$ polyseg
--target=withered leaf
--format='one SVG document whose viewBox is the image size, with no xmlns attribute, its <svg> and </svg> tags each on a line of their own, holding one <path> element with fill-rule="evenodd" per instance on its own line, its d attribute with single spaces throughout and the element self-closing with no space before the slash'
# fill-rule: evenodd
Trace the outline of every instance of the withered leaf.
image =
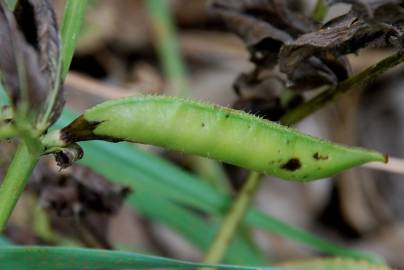
<svg viewBox="0 0 404 270">
<path fill-rule="evenodd" d="M 34 48 L 27 43 L 18 28 L 13 16 L 1 1 L 0 10 L 0 48 L 1 52 L 0 63 L 0 72 L 2 81 L 11 99 L 14 106 L 18 106 L 21 100 L 26 99 L 32 111 L 39 113 L 41 107 L 44 103 L 47 97 L 47 84 L 45 79 L 39 69 L 39 60 Z"/>
<path fill-rule="evenodd" d="M 19 0 L 18 5 L 28 6 L 28 3 L 32 5 L 34 16 L 34 20 L 36 27 L 38 48 L 39 52 L 41 73 L 47 78 L 49 91 L 58 91 L 55 95 L 55 101 L 51 109 L 52 113 L 48 120 L 50 126 L 59 116 L 64 104 L 63 92 L 62 94 L 63 87 L 59 77 L 59 62 L 61 61 L 60 50 L 60 39 L 56 17 L 56 15 L 50 0 Z M 49 99 L 47 102 L 51 102 Z"/>
<path fill-rule="evenodd" d="M 5 55 L 1 61 L 0 66 L 0 70 L 6 88 L 13 102 L 15 109 L 22 100 L 29 104 L 30 111 L 35 113 L 29 115 L 34 123 L 43 118 L 47 107 L 51 107 L 51 112 L 47 119 L 47 126 L 53 123 L 59 116 L 64 103 L 62 95 L 62 86 L 59 78 L 60 46 L 60 41 L 55 14 L 50 0 L 19 0 L 14 15 L 5 7 L 3 2 L 1 6 L 1 41 L 2 56 Z"/>
<path fill-rule="evenodd" d="M 265 14 L 269 17 L 272 15 L 275 21 L 275 10 L 269 1 L 258 0 L 242 1 L 226 1 L 218 0 L 211 3 L 210 9 L 213 15 L 220 17 L 229 29 L 240 37 L 245 42 L 248 49 L 250 49 L 252 61 L 256 63 L 260 62 L 261 63 L 266 62 L 266 65 L 271 67 L 275 65 L 277 61 L 277 55 L 283 43 L 293 40 L 293 37 L 285 31 L 276 27 L 254 14 Z"/>
<path fill-rule="evenodd" d="M 251 73 L 240 76 L 234 87 L 240 99 L 236 102 L 235 106 L 255 112 L 266 111 L 270 118 L 277 119 L 280 111 L 286 111 L 279 106 L 279 97 L 284 89 L 289 88 L 301 91 L 313 89 L 325 85 L 333 85 L 347 78 L 350 73 L 350 65 L 344 58 L 331 53 L 304 58 L 293 71 L 287 74 L 281 74 L 282 80 L 287 83 L 280 87 L 270 84 L 275 81 L 267 78 L 264 74 L 278 72 L 279 54 L 282 47 L 290 43 L 302 35 L 318 30 L 321 26 L 296 7 L 292 7 L 301 1 L 267 0 L 235 0 L 231 1 L 217 0 L 211 4 L 211 9 L 215 15 L 222 19 L 230 30 L 242 38 L 250 52 L 251 60 L 256 66 Z"/>
<path fill-rule="evenodd" d="M 313 56 L 320 56 L 328 54 L 333 54 L 338 56 L 356 52 L 360 49 L 366 47 L 381 47 L 402 46 L 403 32 L 403 25 L 401 25 L 404 18 L 404 9 L 399 6 L 395 6 L 394 21 L 390 15 L 386 15 L 386 22 L 367 21 L 356 16 L 356 12 L 351 12 L 335 19 L 330 22 L 318 31 L 302 35 L 298 39 L 283 46 L 280 55 L 280 67 L 281 71 L 289 75 L 293 73 L 299 66 L 301 62 Z M 386 8 L 391 9 L 391 4 L 379 5 L 375 14 Z M 378 20 L 383 19 L 378 16 Z"/>
<path fill-rule="evenodd" d="M 285 79 L 282 74 L 275 72 L 260 72 L 256 70 L 254 72 L 240 75 L 236 80 L 234 86 L 235 90 L 239 97 L 239 98 L 233 105 L 234 108 L 244 110 L 248 112 L 273 121 L 277 121 L 289 110 L 300 104 L 303 100 L 302 96 L 298 93 L 293 93 L 288 100 L 281 100 L 281 96 L 285 89 Z"/>
<path fill-rule="evenodd" d="M 103 177 L 82 166 L 78 165 L 72 166 L 70 170 L 65 173 L 60 175 L 45 163 L 41 163 L 42 169 L 30 183 L 30 188 L 39 194 L 41 202 L 43 206 L 50 209 L 63 216 L 85 215 L 92 212 L 110 214 L 114 214 L 121 206 L 125 198 L 131 192 L 128 187 L 110 183 Z"/>
<path fill-rule="evenodd" d="M 55 230 L 78 239 L 83 242 L 86 246 L 93 247 L 111 248 L 106 234 L 109 222 L 122 206 L 125 199 L 130 194 L 130 188 L 115 184 L 110 183 L 103 177 L 80 165 L 74 165 L 62 174 L 58 173 L 49 159 L 45 159 L 40 162 L 31 178 L 28 186 L 30 190 L 37 194 L 40 205 L 47 210 L 52 225 Z"/>
</svg>

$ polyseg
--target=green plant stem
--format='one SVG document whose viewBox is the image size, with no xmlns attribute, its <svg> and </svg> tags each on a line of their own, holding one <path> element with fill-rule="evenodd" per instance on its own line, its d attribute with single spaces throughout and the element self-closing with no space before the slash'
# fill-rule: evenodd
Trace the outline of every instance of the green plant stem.
<svg viewBox="0 0 404 270">
<path fill-rule="evenodd" d="M 228 213 L 225 217 L 222 223 L 214 241 L 206 255 L 204 261 L 206 263 L 216 263 L 221 261 L 225 255 L 228 247 L 239 226 L 240 222 L 243 220 L 245 213 L 248 208 L 253 197 L 261 182 L 262 177 L 263 176 L 256 172 L 251 172 L 247 180 L 246 181 Z"/>
<path fill-rule="evenodd" d="M 17 201 L 25 187 L 27 181 L 39 159 L 39 155 L 28 152 L 28 148 L 24 142 L 21 142 L 18 147 L 14 157 L 8 169 L 6 174 L 0 187 L 0 233 L 2 232 L 11 213 L 15 206 Z"/>
<path fill-rule="evenodd" d="M 164 0 L 145 0 L 151 21 L 155 42 L 160 56 L 162 66 L 166 77 L 169 81 L 169 94 L 178 96 L 187 97 L 189 96 L 189 88 L 185 66 L 182 59 L 179 47 L 175 25 L 175 24 L 171 15 L 169 5 L 170 1 Z"/>
<path fill-rule="evenodd" d="M 312 18 L 317 22 L 322 22 L 327 14 L 328 12 L 328 6 L 326 0 L 317 0 L 317 2 L 314 9 L 312 14 Z"/>
<path fill-rule="evenodd" d="M 354 87 L 363 85 L 368 83 L 395 66 L 403 62 L 404 60 L 404 51 L 399 51 L 393 55 L 384 59 L 378 63 L 355 75 L 335 86 L 330 87 L 326 90 L 307 102 L 299 106 L 282 117 L 281 122 L 286 125 L 291 125 L 298 122 L 317 110 L 321 108 L 328 103 L 335 100 L 339 96 L 345 93 Z"/>
</svg>

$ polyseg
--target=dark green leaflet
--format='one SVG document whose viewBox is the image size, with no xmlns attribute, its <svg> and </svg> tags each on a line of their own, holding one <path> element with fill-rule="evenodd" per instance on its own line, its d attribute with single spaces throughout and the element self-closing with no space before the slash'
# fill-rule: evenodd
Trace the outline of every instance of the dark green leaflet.
<svg viewBox="0 0 404 270">
<path fill-rule="evenodd" d="M 327 177 L 349 168 L 371 161 L 386 161 L 386 157 L 382 154 L 377 152 L 359 148 L 353 148 L 335 144 L 300 133 L 294 130 L 243 112 L 214 105 L 177 98 L 162 96 L 141 96 L 109 101 L 101 104 L 90 109 L 64 129 L 50 134 L 43 140 L 50 145 L 56 140 L 54 136 L 61 136 L 65 144 L 85 140 L 100 139 L 116 141 L 122 140 L 146 144 L 150 144 L 184 152 L 203 156 L 285 179 L 301 181 L 307 181 Z"/>
</svg>

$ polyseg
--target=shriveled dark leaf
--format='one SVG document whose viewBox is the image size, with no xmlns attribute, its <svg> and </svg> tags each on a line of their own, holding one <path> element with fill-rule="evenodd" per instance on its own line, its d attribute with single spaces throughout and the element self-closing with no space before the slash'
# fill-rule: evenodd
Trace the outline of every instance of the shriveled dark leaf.
<svg viewBox="0 0 404 270">
<path fill-rule="evenodd" d="M 235 90 L 239 97 L 239 99 L 233 104 L 233 108 L 239 109 L 272 120 L 278 120 L 284 111 L 282 107 L 280 96 L 285 86 L 284 81 L 276 74 L 263 75 L 256 72 L 254 72 L 247 74 L 241 74 L 237 79 L 234 85 Z"/>
<path fill-rule="evenodd" d="M 277 14 L 289 27 L 295 29 L 299 33 L 304 33 L 313 31 L 318 28 L 317 23 L 310 17 L 306 16 L 302 13 L 294 12 L 290 7 L 293 1 L 283 0 L 272 0 Z"/>
<path fill-rule="evenodd" d="M 16 19 L 27 40 L 37 51 L 39 55 L 41 72 L 46 79 L 48 84 L 48 92 L 56 91 L 54 98 L 48 97 L 46 106 L 52 106 L 51 110 L 52 112 L 48 119 L 49 125 L 55 121 L 60 114 L 64 104 L 63 91 L 63 87 L 59 77 L 60 45 L 60 39 L 56 17 L 52 4 L 50 0 L 19 0 L 15 12 Z"/>
<path fill-rule="evenodd" d="M 260 12 L 263 14 L 267 12 L 269 16 L 276 14 L 273 6 L 268 4 L 268 1 L 262 1 L 256 0 L 254 1 L 214 1 L 211 6 L 211 10 L 214 15 L 220 17 L 225 23 L 228 28 L 243 39 L 251 53 L 253 62 L 266 62 L 266 65 L 271 67 L 275 65 L 277 61 L 277 55 L 281 47 L 285 42 L 292 41 L 293 37 L 286 32 L 273 26 L 273 25 L 252 14 Z"/>
<path fill-rule="evenodd" d="M 335 85 L 339 82 L 347 79 L 351 72 L 351 68 L 348 60 L 344 57 L 337 57 L 332 54 L 326 54 L 321 57 L 311 57 L 298 63 L 295 69 L 288 74 L 288 88 L 301 91 L 306 90 L 312 90 L 324 85 Z"/>
<path fill-rule="evenodd" d="M 358 17 L 357 12 L 352 11 L 349 13 L 333 20 L 318 31 L 302 35 L 298 39 L 283 46 L 280 55 L 280 67 L 281 71 L 289 75 L 293 74 L 302 62 L 311 57 L 316 56 L 316 57 L 327 54 L 334 54 L 336 57 L 356 52 L 360 49 L 366 47 L 383 47 L 402 46 L 404 31 L 403 25 L 404 15 L 404 9 L 397 5 L 387 4 L 383 5 L 379 4 L 376 9 L 372 10 L 375 19 L 369 20 Z M 392 1 L 383 1 L 387 3 Z"/>
<path fill-rule="evenodd" d="M 234 84 L 234 88 L 238 96 L 248 99 L 257 97 L 266 98 L 271 98 L 278 97 L 282 92 L 285 88 L 285 76 L 278 72 L 267 72 L 257 69 L 252 72 L 247 74 L 243 74 L 239 75 Z"/>
<path fill-rule="evenodd" d="M 74 165 L 60 175 L 50 161 L 40 163 L 29 183 L 29 189 L 38 195 L 41 206 L 45 208 L 48 212 L 53 229 L 59 232 L 76 238 L 82 242 L 87 246 L 94 247 L 111 248 L 106 235 L 109 221 L 113 216 L 121 207 L 125 199 L 130 194 L 130 189 L 127 187 L 110 183 L 103 177 L 80 165 Z"/>
<path fill-rule="evenodd" d="M 29 105 L 31 110 L 38 113 L 41 107 L 45 103 L 47 96 L 47 84 L 45 79 L 39 69 L 39 60 L 35 51 L 25 40 L 18 28 L 14 18 L 2 2 L 0 6 L 0 48 L 1 52 L 0 65 L 0 70 L 1 78 L 14 106 L 17 106 L 25 98 Z"/>
<path fill-rule="evenodd" d="M 286 100 L 282 100 L 281 96 L 285 89 L 285 82 L 281 74 L 277 73 L 264 74 L 266 73 L 256 74 L 254 72 L 249 74 L 241 74 L 237 79 L 234 85 L 237 95 L 238 93 L 239 98 L 233 105 L 234 108 L 243 110 L 248 112 L 265 118 L 273 121 L 277 121 L 289 110 L 300 104 L 304 100 L 300 94 L 294 94 Z"/>
<path fill-rule="evenodd" d="M 108 182 L 105 178 L 80 165 L 74 165 L 69 170 L 62 174 L 53 169 L 47 164 L 41 164 L 46 167 L 31 181 L 30 185 L 40 196 L 42 205 L 63 216 L 81 215 L 85 215 L 91 212 L 110 214 L 114 214 L 121 206 L 123 201 L 130 192 L 129 188 Z"/>
<path fill-rule="evenodd" d="M 234 106 L 239 109 L 244 109 L 250 112 L 256 113 L 272 120 L 277 120 L 291 107 L 280 103 L 282 93 L 287 88 L 300 91 L 311 90 L 324 85 L 334 85 L 348 78 L 351 72 L 350 66 L 347 60 L 343 57 L 330 52 L 304 58 L 288 73 L 279 72 L 279 55 L 282 47 L 292 43 L 302 35 L 317 31 L 321 26 L 310 16 L 303 13 L 296 4 L 302 1 L 266 0 L 217 0 L 212 2 L 210 7 L 213 14 L 222 19 L 227 27 L 244 41 L 251 55 L 251 61 L 255 64 L 255 68 L 249 73 L 240 75 L 234 86 L 236 92 L 239 97 Z M 296 93 L 296 103 L 301 102 L 303 97 Z"/>
<path fill-rule="evenodd" d="M 55 13 L 51 4 L 50 0 L 19 0 L 14 15 L 6 8 L 3 2 L 1 3 L 0 20 L 0 48 L 2 52 L 2 56 L 0 62 L 0 73 L 6 89 L 10 96 L 14 106 L 16 108 L 23 102 L 27 103 L 30 112 L 28 116 L 34 123 L 43 119 L 47 107 L 51 107 L 51 112 L 47 117 L 47 127 L 56 120 L 60 113 L 64 103 L 62 95 L 62 88 L 59 77 L 60 43 Z"/>
</svg>

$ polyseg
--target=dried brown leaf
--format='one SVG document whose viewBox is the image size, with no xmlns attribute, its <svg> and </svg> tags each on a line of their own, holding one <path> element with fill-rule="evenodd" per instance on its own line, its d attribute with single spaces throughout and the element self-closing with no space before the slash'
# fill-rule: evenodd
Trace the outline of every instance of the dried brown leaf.
<svg viewBox="0 0 404 270">
<path fill-rule="evenodd" d="M 53 166 L 49 160 L 40 163 L 40 165 L 36 170 L 29 184 L 29 188 L 34 191 L 39 195 L 41 203 L 44 207 L 62 216 L 84 216 L 92 212 L 112 215 L 118 211 L 127 195 L 130 193 L 130 189 L 127 187 L 111 183 L 103 177 L 80 165 L 74 165 L 61 174 Z"/>
<path fill-rule="evenodd" d="M 369 21 L 359 18 L 354 11 L 333 20 L 318 31 L 306 34 L 301 36 L 296 40 L 284 45 L 280 54 L 280 70 L 291 76 L 299 66 L 301 62 L 313 56 L 319 56 L 332 54 L 336 57 L 356 52 L 360 49 L 366 47 L 382 47 L 401 46 L 404 32 L 401 23 L 404 18 L 404 10 L 398 6 L 394 7 L 394 13 L 393 13 L 391 4 L 379 6 L 374 13 L 380 15 L 390 9 L 390 12 L 383 17 L 379 15 L 378 20 L 386 18 L 386 22 Z M 392 13 L 396 15 L 391 16 Z"/>
<path fill-rule="evenodd" d="M 130 188 L 108 182 L 105 178 L 80 165 L 74 165 L 62 173 L 57 172 L 53 163 L 48 159 L 40 162 L 29 182 L 29 189 L 37 195 L 41 206 L 46 209 L 53 229 L 58 232 L 72 237 L 81 241 L 86 247 L 111 248 L 107 235 L 107 231 L 109 222 L 120 209 L 125 199 L 130 194 Z"/>
<path fill-rule="evenodd" d="M 56 91 L 53 101 L 51 96 L 48 97 L 46 106 L 52 106 L 51 110 L 52 112 L 48 119 L 49 125 L 55 121 L 60 114 L 64 104 L 63 89 L 59 76 L 60 72 L 59 68 L 60 56 L 60 40 L 55 12 L 51 3 L 50 0 L 19 0 L 15 12 L 15 14 L 17 21 L 27 40 L 37 51 L 40 61 L 40 68 L 41 72 L 48 82 L 48 92 Z"/>
<path fill-rule="evenodd" d="M 263 1 L 259 0 L 235 1 L 228 1 L 218 0 L 213 2 L 211 8 L 217 16 L 221 18 L 231 30 L 237 34 L 243 39 L 250 51 L 251 55 L 251 60 L 255 63 L 258 70 L 271 70 L 276 67 L 279 61 L 279 53 L 282 47 L 286 44 L 293 43 L 293 40 L 304 34 L 317 30 L 319 26 L 312 18 L 302 13 L 291 9 L 289 5 L 295 1 L 271 0 Z M 316 88 L 323 85 L 333 85 L 347 78 L 350 72 L 349 64 L 338 56 L 327 54 L 326 56 L 311 57 L 310 59 L 303 59 L 293 71 L 287 74 L 289 81 L 288 86 L 295 89 L 304 90 Z"/>
<path fill-rule="evenodd" d="M 6 89 L 10 96 L 14 106 L 18 106 L 20 102 L 24 101 L 28 103 L 31 110 L 38 113 L 45 102 L 47 97 L 47 84 L 45 79 L 40 71 L 40 66 L 38 57 L 33 47 L 29 45 L 17 27 L 14 17 L 2 3 L 0 9 L 0 49 L 2 53 L 0 60 L 0 71 L 2 80 Z"/>
</svg>

